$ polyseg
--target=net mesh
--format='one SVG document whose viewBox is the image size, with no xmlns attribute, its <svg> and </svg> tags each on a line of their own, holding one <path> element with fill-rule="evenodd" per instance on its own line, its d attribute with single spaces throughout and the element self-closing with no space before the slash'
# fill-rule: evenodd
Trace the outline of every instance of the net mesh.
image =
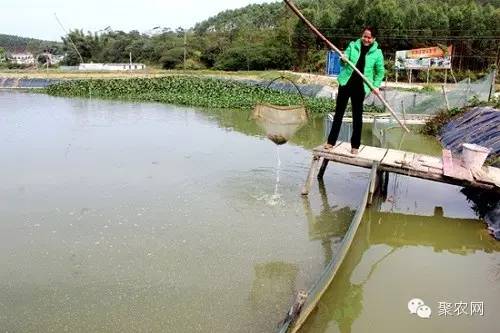
<svg viewBox="0 0 500 333">
<path fill-rule="evenodd" d="M 470 99 L 474 97 L 481 101 L 487 101 L 489 94 L 493 75 L 493 71 L 479 80 L 473 81 L 466 79 L 454 84 L 446 85 L 446 97 L 441 89 L 433 91 L 408 91 L 393 89 L 382 91 L 382 95 L 397 114 L 401 116 L 404 114 L 427 115 L 431 115 L 435 114 L 440 110 L 446 108 L 446 98 L 450 108 L 460 108 L 467 105 Z M 382 103 L 371 94 L 364 103 L 382 107 Z"/>
<path fill-rule="evenodd" d="M 263 128 L 266 133 L 266 135 L 270 140 L 279 145 L 286 143 L 296 132 L 302 126 L 307 122 L 307 113 L 304 106 L 281 106 L 266 104 L 257 104 L 252 113 L 252 118 Z"/>
<path fill-rule="evenodd" d="M 473 81 L 466 79 L 454 84 L 446 85 L 446 98 L 443 91 L 423 92 L 406 91 L 396 90 L 386 90 L 382 92 L 385 98 L 399 117 L 406 120 L 418 118 L 423 119 L 431 116 L 446 108 L 461 108 L 467 105 L 473 97 L 481 101 L 486 101 L 488 98 L 493 77 L 493 71 L 479 80 Z M 373 124 L 373 134 L 380 142 L 384 142 L 387 132 L 394 128 L 400 126 L 392 116 L 375 116 Z M 371 95 L 365 103 L 379 106 L 383 105 L 375 98 Z"/>
</svg>

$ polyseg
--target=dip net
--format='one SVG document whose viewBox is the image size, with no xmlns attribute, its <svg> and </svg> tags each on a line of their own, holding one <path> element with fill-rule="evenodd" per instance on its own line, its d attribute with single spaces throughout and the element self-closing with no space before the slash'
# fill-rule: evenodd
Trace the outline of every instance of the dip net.
<svg viewBox="0 0 500 333">
<path fill-rule="evenodd" d="M 285 77 L 280 77 L 290 81 L 294 85 L 301 97 L 302 101 L 302 105 L 291 105 L 287 106 L 275 105 L 261 102 L 256 105 L 252 113 L 252 118 L 262 127 L 265 132 L 267 137 L 277 145 L 281 145 L 287 142 L 307 121 L 308 117 L 303 96 L 297 86 L 290 80 Z M 281 78 L 276 78 L 269 83 L 268 86 L 275 81 Z"/>
</svg>

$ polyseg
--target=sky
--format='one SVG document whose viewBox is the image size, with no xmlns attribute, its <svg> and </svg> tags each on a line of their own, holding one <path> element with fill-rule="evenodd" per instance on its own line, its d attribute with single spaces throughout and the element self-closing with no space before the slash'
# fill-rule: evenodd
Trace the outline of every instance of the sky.
<svg viewBox="0 0 500 333">
<path fill-rule="evenodd" d="M 135 0 L 88 0 L 82 1 L 60 0 L 24 0 L 18 1 L 0 0 L 0 11 L 2 18 L 0 24 L 0 33 L 56 41 L 60 41 L 60 37 L 66 35 L 54 16 L 55 12 L 66 30 L 75 29 L 83 29 L 83 31 L 99 31 L 109 26 L 114 30 L 147 32 L 158 26 L 171 28 L 175 30 L 178 27 L 189 28 L 202 21 L 224 10 L 240 8 L 250 4 L 275 2 L 278 0 Z"/>
</svg>

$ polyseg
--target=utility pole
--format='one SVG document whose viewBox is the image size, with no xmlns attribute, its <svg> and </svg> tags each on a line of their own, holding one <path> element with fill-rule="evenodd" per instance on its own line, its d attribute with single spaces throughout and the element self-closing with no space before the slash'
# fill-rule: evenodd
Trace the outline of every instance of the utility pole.
<svg viewBox="0 0 500 333">
<path fill-rule="evenodd" d="M 187 48 L 187 30 L 184 30 L 184 54 L 183 67 L 185 71 L 186 68 L 186 64 Z"/>
</svg>

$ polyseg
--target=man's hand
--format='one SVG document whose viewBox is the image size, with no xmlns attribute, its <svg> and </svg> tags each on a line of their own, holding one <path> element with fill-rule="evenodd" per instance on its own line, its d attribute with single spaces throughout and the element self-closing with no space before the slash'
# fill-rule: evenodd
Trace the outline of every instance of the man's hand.
<svg viewBox="0 0 500 333">
<path fill-rule="evenodd" d="M 345 63 L 347 63 L 347 58 L 342 52 L 340 55 L 340 59 Z"/>
<path fill-rule="evenodd" d="M 380 94 L 379 88 L 376 88 L 371 92 L 377 96 L 381 95 Z"/>
</svg>

